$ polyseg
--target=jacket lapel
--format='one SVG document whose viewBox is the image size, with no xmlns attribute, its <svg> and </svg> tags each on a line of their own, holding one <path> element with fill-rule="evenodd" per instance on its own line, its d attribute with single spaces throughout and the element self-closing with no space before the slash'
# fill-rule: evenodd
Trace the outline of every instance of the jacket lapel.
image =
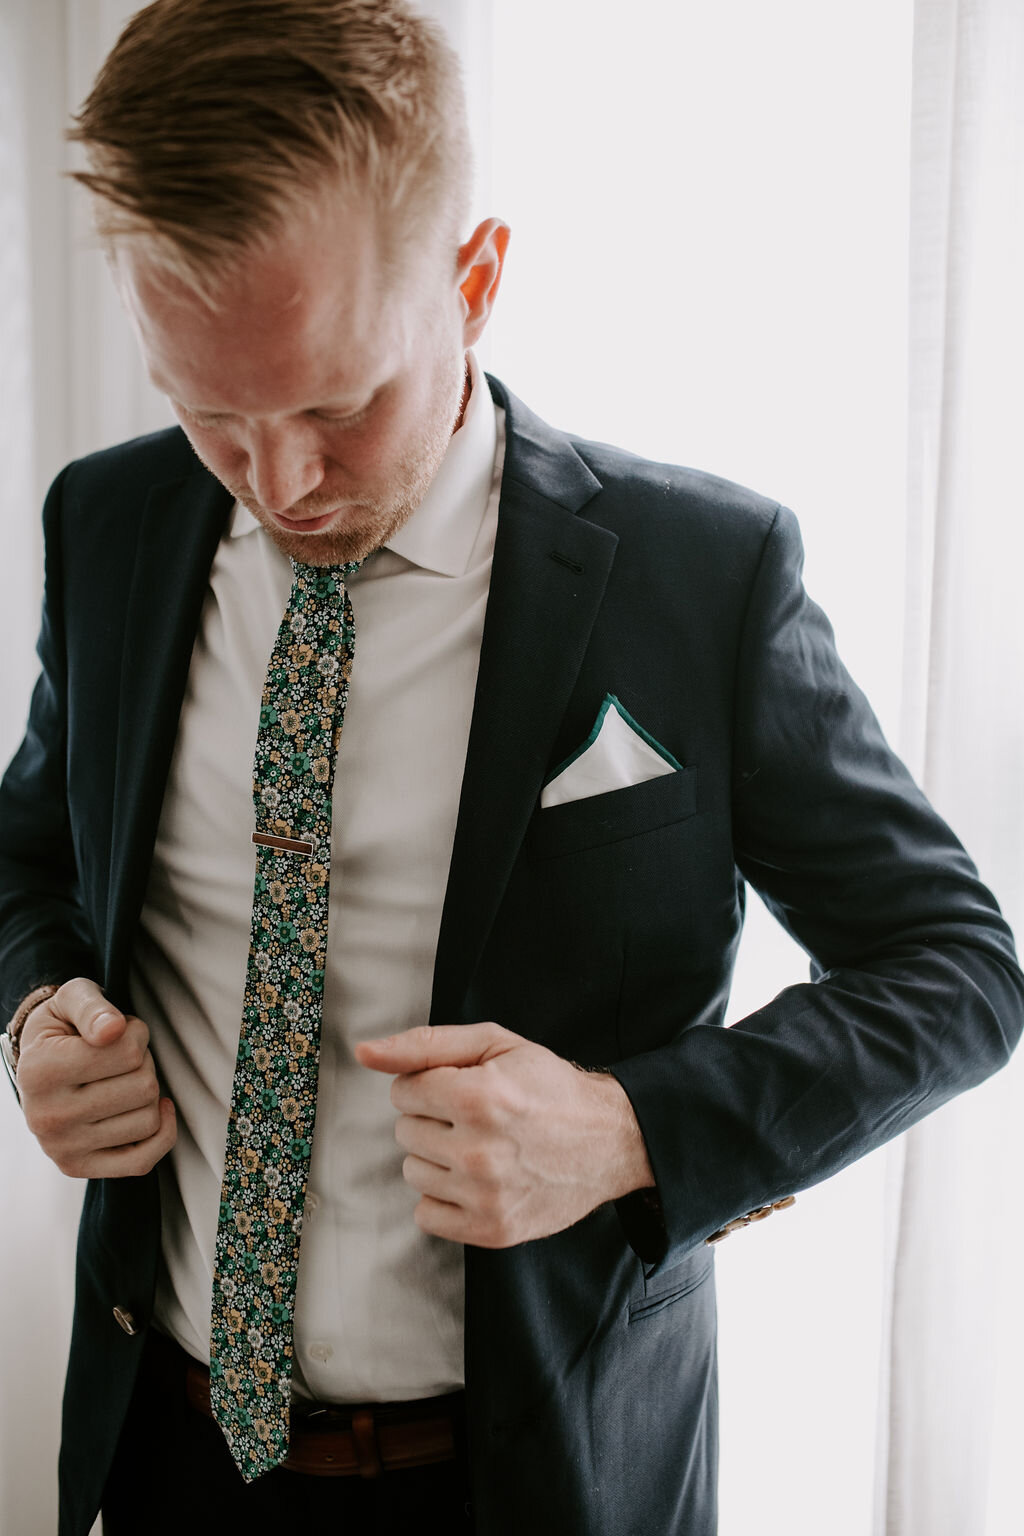
<svg viewBox="0 0 1024 1536">
<path fill-rule="evenodd" d="M 492 391 L 506 412 L 506 446 L 495 553 L 457 827 L 436 959 L 431 1019 L 439 1023 L 456 1019 L 540 791 L 554 739 L 578 673 L 614 558 L 617 536 L 577 515 L 602 487 L 565 437 L 548 427 L 492 379 Z M 152 487 L 142 518 L 126 617 L 120 696 L 106 952 L 106 984 L 116 994 L 127 991 L 128 962 L 144 895 L 192 652 L 214 555 L 232 502 L 228 491 L 201 469 L 190 476 Z"/>
<path fill-rule="evenodd" d="M 577 677 L 618 544 L 616 535 L 576 515 L 602 488 L 565 436 L 546 426 L 492 379 L 494 397 L 506 410 L 506 442 L 496 541 L 476 692 L 453 853 L 436 957 L 431 1022 L 455 1023 L 540 791 L 553 742 Z"/>
<path fill-rule="evenodd" d="M 232 501 L 230 494 L 206 471 L 198 470 L 183 479 L 159 484 L 150 489 L 139 532 L 136 559 L 127 601 L 120 690 L 106 954 L 108 987 L 126 993 L 128 966 L 138 915 L 141 910 L 191 657 L 211 565 Z"/>
</svg>

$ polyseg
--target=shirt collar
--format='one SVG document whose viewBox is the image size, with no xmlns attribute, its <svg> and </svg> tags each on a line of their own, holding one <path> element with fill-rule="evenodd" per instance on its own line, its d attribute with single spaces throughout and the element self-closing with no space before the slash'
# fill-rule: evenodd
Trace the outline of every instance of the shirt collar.
<svg viewBox="0 0 1024 1536">
<path fill-rule="evenodd" d="M 414 565 L 443 575 L 456 576 L 465 573 L 487 508 L 493 478 L 497 436 L 495 408 L 487 383 L 472 351 L 468 355 L 471 391 L 461 427 L 454 433 L 441 464 L 420 505 L 385 546 Z M 229 533 L 232 538 L 247 534 L 260 526 L 246 507 L 236 501 L 232 514 Z"/>
</svg>

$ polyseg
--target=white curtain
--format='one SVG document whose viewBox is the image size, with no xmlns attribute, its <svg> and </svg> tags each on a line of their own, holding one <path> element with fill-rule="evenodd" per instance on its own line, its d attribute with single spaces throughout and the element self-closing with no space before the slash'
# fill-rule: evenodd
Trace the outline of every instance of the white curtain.
<svg viewBox="0 0 1024 1536">
<path fill-rule="evenodd" d="M 0 715 L 0 754 L 5 762 L 20 735 L 34 668 L 32 650 L 38 618 L 40 564 L 35 515 L 40 487 L 38 464 L 60 435 L 63 394 L 60 388 L 45 402 L 39 377 L 46 369 L 47 351 L 38 344 L 37 311 L 32 302 L 33 280 L 45 282 L 60 234 L 41 251 L 31 237 L 34 213 L 53 200 L 49 184 L 55 133 L 49 133 L 27 62 L 44 42 L 53 9 L 41 4 L 38 11 L 6 4 L 0 12 L 0 462 L 4 467 L 0 482 L 0 638 L 3 688 Z M 6 1090 L 0 1112 L 0 1163 L 4 1170 L 0 1200 L 0 1296 L 0 1531 L 40 1536 L 56 1530 L 54 1459 L 58 1435 L 60 1399 L 73 1293 L 74 1235 L 81 1190 L 59 1176 L 27 1134 Z M 30 164 L 33 151 L 46 168 L 36 183 Z"/>
<path fill-rule="evenodd" d="M 1024 552 L 1024 500 L 1019 469 L 1024 420 L 1024 10 L 1018 0 L 918 0 L 914 44 L 912 161 L 908 595 L 905 657 L 904 750 L 934 802 L 958 829 L 1020 935 L 1024 933 L 1024 626 L 1020 623 Z M 1024 1496 L 1018 1474 L 1020 1434 L 1024 1426 L 1024 1328 L 1021 1317 L 1024 1246 L 1017 1212 L 1024 1153 L 1024 1061 L 1022 1056 L 996 1079 L 912 1130 L 891 1162 L 899 1218 L 892 1245 L 891 1357 L 887 1450 L 880 1467 L 876 1531 L 896 1536 L 1016 1536 L 1024 1527 Z"/>
<path fill-rule="evenodd" d="M 1014 451 L 1022 412 L 1022 32 L 1020 0 L 864 0 L 842 9 L 816 0 L 638 1 L 626 12 L 613 0 L 432 0 L 465 56 L 478 164 L 475 212 L 507 215 L 514 230 L 505 286 L 483 357 L 527 401 L 559 424 L 740 479 L 795 505 L 805 530 L 810 588 L 832 615 L 844 654 L 929 791 L 971 848 L 1017 927 L 1024 930 L 1024 836 L 1018 787 L 1024 768 L 1024 644 L 1014 602 L 1023 553 Z M 1021 1502 L 1012 1479 L 1024 1417 L 1019 1243 L 1012 1234 L 1022 1069 L 1015 1067 L 898 1143 L 803 1196 L 793 1211 L 721 1249 L 722 1536 L 786 1529 L 793 1536 L 864 1536 L 905 1536 L 1020 1536 Z M 0 759 L 16 746 L 31 680 L 40 573 L 36 515 L 45 486 L 67 458 L 165 423 L 168 408 L 149 388 L 73 191 L 61 180 L 63 128 L 134 0 L 0 0 L 0 641 L 3 645 Z M 57 1418 L 70 1315 L 74 1228 L 81 1190 L 52 1170 L 9 1105 L 0 1108 L 0 1287 L 0 1532 L 47 1536 L 54 1531 Z M 755 903 L 731 1010 L 738 1017 L 807 969 Z M 913 249 L 908 379 L 906 250 Z M 909 397 L 910 496 L 903 494 Z"/>
</svg>

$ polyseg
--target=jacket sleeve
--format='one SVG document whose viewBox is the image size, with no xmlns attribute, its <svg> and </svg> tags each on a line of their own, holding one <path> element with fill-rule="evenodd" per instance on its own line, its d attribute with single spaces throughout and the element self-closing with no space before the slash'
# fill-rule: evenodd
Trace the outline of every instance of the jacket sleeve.
<svg viewBox="0 0 1024 1536">
<path fill-rule="evenodd" d="M 729 1029 L 683 1023 L 672 1043 L 611 1067 L 629 1096 L 643 1131 L 656 1180 L 662 1226 L 637 1196 L 619 1204 L 627 1234 L 641 1257 L 666 1266 L 736 1216 L 829 1177 L 1005 1064 L 1024 1025 L 1024 979 L 1016 964 L 1011 933 L 963 849 L 889 748 L 872 711 L 838 659 L 829 623 L 801 586 L 802 548 L 793 514 L 780 508 L 766 537 L 744 620 L 735 692 L 733 830 L 737 868 L 811 957 L 811 982 L 792 987 Z"/>
<path fill-rule="evenodd" d="M 42 982 L 61 982 L 79 974 L 96 975 L 96 962 L 89 928 L 80 905 L 76 864 L 68 811 L 66 784 L 67 718 L 66 671 L 61 607 L 62 569 L 59 528 L 64 477 L 62 473 L 50 491 L 44 511 L 46 570 L 42 622 L 38 644 L 41 672 L 33 694 L 26 733 L 0 785 L 0 1020 L 8 1019 L 20 1000 Z"/>
</svg>

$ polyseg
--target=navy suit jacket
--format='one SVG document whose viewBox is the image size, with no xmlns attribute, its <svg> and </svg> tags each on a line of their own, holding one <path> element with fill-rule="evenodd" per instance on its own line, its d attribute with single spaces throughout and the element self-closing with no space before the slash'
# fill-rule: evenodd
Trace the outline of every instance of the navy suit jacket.
<svg viewBox="0 0 1024 1536">
<path fill-rule="evenodd" d="M 433 985 L 434 1023 L 492 1019 L 580 1063 L 610 1067 L 634 1104 L 656 1178 L 661 1213 L 639 1194 L 600 1208 L 565 1232 L 503 1251 L 467 1250 L 466 1370 L 475 1505 L 479 1535 L 713 1536 L 717 1444 L 713 1256 L 703 1239 L 732 1218 L 829 1176 L 1005 1063 L 1023 1024 L 1024 988 L 1007 927 L 963 850 L 888 748 L 868 705 L 839 662 L 828 623 L 802 590 L 800 537 L 790 512 L 728 482 L 573 439 L 546 426 L 492 380 L 507 415 L 507 453 L 476 700 Z M 231 502 L 174 429 L 78 461 L 60 475 L 46 502 L 46 593 L 40 652 L 43 667 L 26 736 L 0 790 L 0 978 L 8 1011 L 38 982 L 89 974 L 129 1008 L 128 968 L 208 572 Z M 153 1176 L 89 1184 L 84 1205 L 61 1467 L 61 1536 L 86 1536 L 98 1506 L 150 1316 L 159 1245 L 159 1193 Z M 541 810 L 544 778 L 586 738 L 610 691 L 683 767 L 645 784 Z M 748 880 L 811 956 L 811 976 L 729 1030 L 722 1028 Z M 112 1316 L 115 1305 L 132 1312 L 141 1331 L 129 1338 Z"/>
</svg>

